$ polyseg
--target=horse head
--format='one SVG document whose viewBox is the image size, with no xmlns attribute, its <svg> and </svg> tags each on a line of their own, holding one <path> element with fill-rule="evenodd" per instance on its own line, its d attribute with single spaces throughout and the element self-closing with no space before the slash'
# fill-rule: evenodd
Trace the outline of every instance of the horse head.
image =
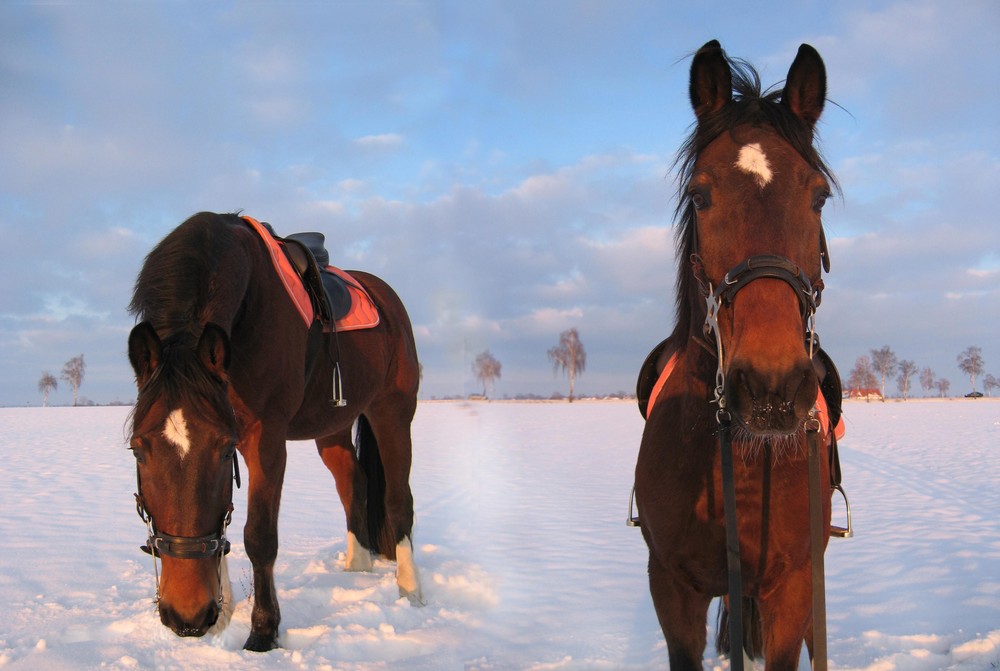
<svg viewBox="0 0 1000 671">
<path fill-rule="evenodd" d="M 161 621 L 180 636 L 201 636 L 214 624 L 220 615 L 224 555 L 230 547 L 224 532 L 231 516 L 233 474 L 240 483 L 236 452 L 238 429 L 228 394 L 229 340 L 224 330 L 209 323 L 197 338 L 185 332 L 161 339 L 149 321 L 136 325 L 129 337 L 129 357 L 136 376 L 139 392 L 133 417 L 130 446 L 137 462 L 137 509 L 149 528 L 149 540 L 144 549 L 162 561 L 162 574 L 158 574 L 158 607 Z"/>
<path fill-rule="evenodd" d="M 735 419 L 752 435 L 762 437 L 791 435 L 801 428 L 816 399 L 818 382 L 810 358 L 808 332 L 821 287 L 822 266 L 827 263 L 820 211 L 830 192 L 832 178 L 813 147 L 813 131 L 824 106 L 826 87 L 824 64 L 814 49 L 803 44 L 791 66 L 782 92 L 760 95 L 757 77 L 733 67 L 717 42 L 710 42 L 696 53 L 691 67 L 690 97 L 698 122 L 688 147 L 680 206 L 690 219 L 690 251 L 697 278 L 708 301 L 706 330 L 718 351 L 724 402 Z M 740 95 L 741 89 L 757 89 L 758 95 Z M 704 302 L 694 309 L 706 313 Z"/>
</svg>

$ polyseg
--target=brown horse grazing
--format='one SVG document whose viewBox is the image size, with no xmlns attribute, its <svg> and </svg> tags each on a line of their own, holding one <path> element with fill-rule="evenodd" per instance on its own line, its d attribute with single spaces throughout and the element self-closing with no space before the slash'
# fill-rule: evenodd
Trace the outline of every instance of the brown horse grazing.
<svg viewBox="0 0 1000 671">
<path fill-rule="evenodd" d="M 277 522 L 286 461 L 286 440 L 315 439 L 322 460 L 332 474 L 348 520 L 347 570 L 371 569 L 371 551 L 396 560 L 399 591 L 417 605 L 423 602 L 412 550 L 413 501 L 408 481 L 411 462 L 410 426 L 416 407 L 419 370 L 411 326 L 402 303 L 389 286 L 371 274 L 351 273 L 377 306 L 376 327 L 326 334 L 319 321 L 307 322 L 291 298 L 273 265 L 267 244 L 251 225 L 260 223 L 240 216 L 200 213 L 181 224 L 150 252 L 137 278 L 130 310 L 141 321 L 129 335 L 128 350 L 139 390 L 132 420 L 130 447 L 137 461 L 137 507 L 150 532 L 146 550 L 162 561 L 162 575 L 158 574 L 158 610 L 163 623 L 181 636 L 201 636 L 219 619 L 225 554 L 230 546 L 224 535 L 232 510 L 233 479 L 239 485 L 237 450 L 243 457 L 249 474 L 245 548 L 254 570 L 251 632 L 244 648 L 259 651 L 276 648 L 280 615 L 272 572 L 278 548 Z M 354 423 L 358 423 L 358 454 L 351 437 Z"/>
<path fill-rule="evenodd" d="M 815 125 L 825 104 L 825 65 L 813 47 L 801 45 L 781 92 L 761 93 L 758 74 L 746 63 L 728 60 L 718 42 L 711 41 L 694 55 L 690 76 L 690 99 L 698 121 L 678 160 L 681 169 L 679 205 L 677 323 L 671 335 L 651 355 L 639 378 L 639 400 L 647 419 L 636 466 L 635 493 L 643 536 L 648 546 L 650 591 L 667 644 L 671 671 L 701 669 L 706 642 L 706 618 L 711 598 L 727 594 L 727 551 L 720 452 L 720 411 L 726 412 L 736 453 L 734 478 L 745 627 L 743 646 L 752 657 L 764 655 L 767 669 L 796 669 L 803 639 L 811 642 L 811 584 L 805 427 L 818 401 L 819 374 L 814 370 L 812 322 L 828 260 L 820 213 L 835 181 L 813 146 Z M 830 499 L 822 504 L 823 548 L 829 533 Z M 829 481 L 828 444 L 823 444 L 821 479 Z M 667 366 L 672 371 L 652 390 L 653 383 Z"/>
</svg>

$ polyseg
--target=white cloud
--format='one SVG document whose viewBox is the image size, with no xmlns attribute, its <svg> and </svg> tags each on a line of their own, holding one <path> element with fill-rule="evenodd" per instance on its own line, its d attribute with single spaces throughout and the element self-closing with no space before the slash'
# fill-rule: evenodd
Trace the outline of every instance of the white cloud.
<svg viewBox="0 0 1000 671">
<path fill-rule="evenodd" d="M 404 144 L 405 140 L 404 136 L 394 133 L 384 133 L 386 134 L 367 135 L 355 139 L 354 144 L 364 149 L 379 150 L 394 149 Z"/>
</svg>

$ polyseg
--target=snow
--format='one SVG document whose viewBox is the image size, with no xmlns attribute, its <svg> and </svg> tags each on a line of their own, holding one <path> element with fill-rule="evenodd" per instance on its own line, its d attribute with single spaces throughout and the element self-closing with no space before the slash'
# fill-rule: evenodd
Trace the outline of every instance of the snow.
<svg viewBox="0 0 1000 671">
<path fill-rule="evenodd" d="M 424 402 L 414 422 L 415 551 L 427 605 L 417 609 L 398 596 L 392 564 L 378 560 L 371 573 L 345 573 L 346 530 L 331 476 L 321 467 L 311 443 L 290 443 L 276 576 L 282 612 L 281 648 L 263 655 L 241 651 L 249 628 L 250 567 L 240 539 L 246 494 L 237 492 L 229 568 L 236 605 L 230 623 L 199 639 L 180 639 L 160 624 L 153 605 L 153 572 L 149 557 L 137 550 L 146 530 L 133 509 L 134 466 L 125 448 L 126 408 L 0 408 L 0 637 L 0 668 L 6 670 L 117 669 L 323 669 L 530 670 L 667 668 L 667 657 L 645 582 L 646 551 L 639 532 L 623 524 L 643 420 L 630 402 L 502 403 Z M 1000 402 L 984 399 L 846 404 L 847 436 L 842 444 L 843 478 L 854 512 L 855 539 L 832 539 L 827 559 L 830 668 L 875 671 L 982 670 L 1000 667 Z M 706 669 L 729 667 L 708 650 Z"/>
</svg>

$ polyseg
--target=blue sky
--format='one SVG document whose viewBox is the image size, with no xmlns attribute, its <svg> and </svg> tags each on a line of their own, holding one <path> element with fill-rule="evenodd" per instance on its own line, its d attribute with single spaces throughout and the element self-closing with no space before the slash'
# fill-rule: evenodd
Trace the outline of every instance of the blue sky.
<svg viewBox="0 0 1000 671">
<path fill-rule="evenodd" d="M 192 3 L 88 2 L 0 4 L 0 270 L 0 405 L 40 404 L 37 379 L 82 352 L 88 365 L 81 395 L 96 402 L 133 399 L 135 390 L 124 347 L 133 320 L 124 311 L 143 255 L 170 230 L 197 210 L 244 211 L 283 231 L 318 230 L 326 233 L 334 264 L 376 272 L 396 287 L 410 311 L 424 368 L 423 397 L 477 391 L 470 361 L 488 347 L 504 366 L 496 394 L 565 392 L 566 380 L 554 377 L 545 354 L 565 328 L 577 327 L 588 352 L 588 368 L 578 383 L 578 393 L 630 391 L 645 354 L 666 335 L 673 321 L 672 160 L 693 118 L 687 99 L 688 56 L 710 38 L 759 67 L 766 85 L 780 82 L 802 41 L 817 47 L 827 64 L 831 100 L 820 123 L 821 145 L 845 192 L 824 211 L 834 264 L 818 319 L 819 333 L 846 376 L 857 357 L 883 345 L 952 381 L 952 394 L 969 390 L 954 357 L 969 345 L 982 346 L 987 371 L 1000 376 L 1000 237 L 995 198 L 1000 189 L 1000 47 L 1000 5 L 995 2 L 779 2 L 748 12 L 745 3 L 557 2 Z M 70 402 L 69 386 L 63 382 L 51 401 Z"/>
</svg>

